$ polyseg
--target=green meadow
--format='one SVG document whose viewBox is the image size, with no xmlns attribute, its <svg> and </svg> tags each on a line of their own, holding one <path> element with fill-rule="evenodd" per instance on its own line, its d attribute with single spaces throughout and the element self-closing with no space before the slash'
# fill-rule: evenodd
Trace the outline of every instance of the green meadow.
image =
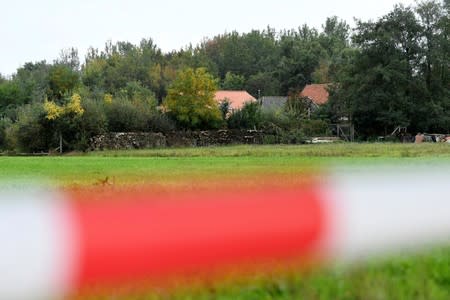
<svg viewBox="0 0 450 300">
<path fill-rule="evenodd" d="M 31 181 L 40 181 L 56 188 L 63 188 L 96 186 L 107 183 L 107 187 L 117 185 L 151 184 L 167 188 L 192 185 L 215 184 L 219 190 L 226 187 L 226 180 L 238 179 L 250 185 L 265 184 L 264 180 L 298 180 L 310 174 L 318 176 L 334 166 L 346 166 L 363 169 L 370 165 L 418 166 L 433 165 L 450 167 L 450 144 L 337 144 L 282 146 L 243 146 L 115 151 L 103 151 L 84 153 L 73 153 L 63 156 L 27 157 L 0 156 L 0 178 L 4 185 L 17 181 L 19 185 Z M 273 274 L 257 274 L 243 278 L 225 278 L 219 281 L 185 284 L 169 289 L 151 288 L 147 291 L 109 291 L 105 293 L 83 296 L 84 299 L 255 299 L 450 299 L 450 251 L 448 246 L 419 253 L 374 259 L 357 265 L 329 266 L 307 271 L 289 271 Z"/>
</svg>

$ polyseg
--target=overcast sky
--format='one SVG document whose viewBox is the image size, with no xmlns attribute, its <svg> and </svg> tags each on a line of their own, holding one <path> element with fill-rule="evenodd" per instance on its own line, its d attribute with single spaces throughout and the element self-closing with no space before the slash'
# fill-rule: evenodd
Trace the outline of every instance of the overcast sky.
<svg viewBox="0 0 450 300">
<path fill-rule="evenodd" d="M 365 20 L 378 18 L 391 10 L 396 3 L 413 4 L 414 0 L 263 0 L 256 1 L 230 0 L 215 1 L 211 0 L 164 0 L 158 1 L 142 0 L 0 0 L 0 74 L 9 75 L 26 62 L 45 60 L 51 62 L 58 57 L 61 48 L 77 47 L 82 61 L 88 47 L 102 48 L 107 40 L 137 43 L 143 38 L 151 38 L 164 51 L 178 49 L 191 43 L 195 45 L 204 38 L 231 31 L 247 32 L 252 29 L 263 29 L 270 25 L 278 30 L 296 28 L 304 23 L 320 29 L 326 17 L 336 15 L 353 25 L 353 17 Z"/>
</svg>

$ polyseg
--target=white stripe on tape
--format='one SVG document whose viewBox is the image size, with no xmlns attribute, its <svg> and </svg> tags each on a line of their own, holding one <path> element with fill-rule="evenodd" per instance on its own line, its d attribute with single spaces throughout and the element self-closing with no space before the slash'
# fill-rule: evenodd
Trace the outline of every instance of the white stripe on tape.
<svg viewBox="0 0 450 300">
<path fill-rule="evenodd" d="M 0 214 L 0 236 L 1 240 L 0 253 L 0 299 L 48 299 L 61 296 L 69 289 L 70 276 L 73 270 L 73 242 L 72 229 L 67 228 L 69 219 L 68 210 L 62 201 L 54 201 L 55 195 L 35 189 L 24 192 L 6 192 L 2 194 Z"/>
<path fill-rule="evenodd" d="M 426 246 L 436 244 L 444 245 L 450 242 L 450 195 L 448 188 L 450 181 L 450 172 L 446 170 L 420 169 L 410 172 L 382 168 L 377 172 L 351 173 L 337 173 L 332 177 L 330 190 L 335 194 L 330 196 L 336 201 L 332 202 L 334 213 L 330 214 L 334 217 L 332 232 L 332 256 L 346 260 L 356 260 L 379 254 L 394 252 L 399 253 L 406 250 L 414 250 Z"/>
</svg>

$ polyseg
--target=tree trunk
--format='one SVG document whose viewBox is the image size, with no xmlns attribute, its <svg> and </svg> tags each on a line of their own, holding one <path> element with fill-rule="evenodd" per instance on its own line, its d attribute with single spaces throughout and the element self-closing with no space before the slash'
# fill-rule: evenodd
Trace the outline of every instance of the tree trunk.
<svg viewBox="0 0 450 300">
<path fill-rule="evenodd" d="M 62 134 L 63 133 L 59 132 L 59 151 L 61 155 L 63 151 L 63 143 Z"/>
</svg>

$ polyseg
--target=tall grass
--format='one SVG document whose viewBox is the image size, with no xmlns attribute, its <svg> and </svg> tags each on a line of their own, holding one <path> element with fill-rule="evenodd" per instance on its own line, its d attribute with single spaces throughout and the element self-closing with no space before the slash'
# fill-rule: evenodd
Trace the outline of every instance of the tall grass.
<svg viewBox="0 0 450 300">
<path fill-rule="evenodd" d="M 131 156 L 136 157 L 225 157 L 235 156 L 237 157 L 246 156 L 266 157 L 283 156 L 324 157 L 423 157 L 427 156 L 440 157 L 450 157 L 450 144 L 446 143 L 403 144 L 393 143 L 339 143 L 337 144 L 294 145 L 244 145 L 215 147 L 183 148 L 170 148 L 138 150 L 108 151 L 99 151 L 89 152 L 88 155 L 93 156 L 102 156 L 109 157 L 114 156 L 127 157 Z"/>
</svg>

